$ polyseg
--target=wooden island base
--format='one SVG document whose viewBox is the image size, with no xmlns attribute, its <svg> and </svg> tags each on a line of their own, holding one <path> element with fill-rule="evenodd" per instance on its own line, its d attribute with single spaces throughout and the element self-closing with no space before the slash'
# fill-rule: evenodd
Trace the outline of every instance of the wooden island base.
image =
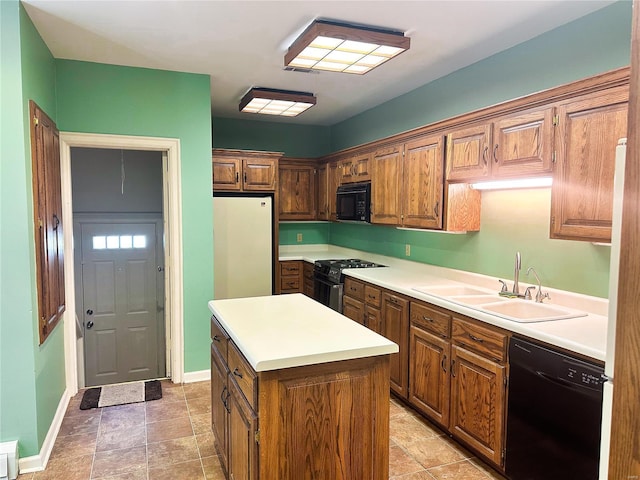
<svg viewBox="0 0 640 480">
<path fill-rule="evenodd" d="M 384 356 L 352 360 L 260 373 L 259 415 L 260 419 L 260 480 L 274 480 L 323 479 L 327 480 L 388 479 L 389 427 L 389 355 Z"/>
</svg>

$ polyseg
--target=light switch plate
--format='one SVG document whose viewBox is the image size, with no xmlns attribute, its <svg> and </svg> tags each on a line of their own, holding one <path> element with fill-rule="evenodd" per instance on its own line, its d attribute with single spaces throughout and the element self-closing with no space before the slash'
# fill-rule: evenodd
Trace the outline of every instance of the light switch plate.
<svg viewBox="0 0 640 480">
<path fill-rule="evenodd" d="M 410 244 L 406 244 L 405 247 L 405 254 L 406 256 L 410 256 L 411 252 L 411 248 Z"/>
<path fill-rule="evenodd" d="M 297 241 L 298 243 L 302 242 L 303 238 L 303 237 L 302 233 L 298 233 L 297 236 Z"/>
</svg>

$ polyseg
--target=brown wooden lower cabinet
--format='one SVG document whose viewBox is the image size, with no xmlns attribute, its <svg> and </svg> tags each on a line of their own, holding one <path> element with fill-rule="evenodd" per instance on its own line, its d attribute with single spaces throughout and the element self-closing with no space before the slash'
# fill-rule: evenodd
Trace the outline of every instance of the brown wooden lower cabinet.
<svg viewBox="0 0 640 480">
<path fill-rule="evenodd" d="M 409 299 L 390 291 L 347 277 L 345 283 L 344 314 L 385 336 L 399 345 L 399 353 L 390 357 L 390 390 L 408 401 L 413 407 L 499 469 L 504 467 L 504 444 L 507 391 L 507 350 L 509 333 L 498 328 L 421 301 Z"/>
<path fill-rule="evenodd" d="M 288 293 L 301 293 L 303 286 L 303 261 L 299 260 L 292 260 L 288 261 L 279 261 L 279 293 L 283 294 Z"/>
<path fill-rule="evenodd" d="M 389 356 L 385 355 L 262 372 L 254 372 L 215 317 L 211 319 L 212 341 L 212 427 L 218 452 L 228 480 L 296 480 L 308 478 L 323 480 L 351 480 L 360 479 L 387 480 L 389 467 Z"/>
</svg>

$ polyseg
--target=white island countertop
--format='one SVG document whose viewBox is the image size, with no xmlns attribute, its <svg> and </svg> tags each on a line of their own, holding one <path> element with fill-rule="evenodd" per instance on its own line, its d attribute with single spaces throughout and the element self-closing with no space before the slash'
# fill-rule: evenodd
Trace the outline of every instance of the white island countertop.
<svg viewBox="0 0 640 480">
<path fill-rule="evenodd" d="M 256 372 L 265 371 L 389 354 L 398 352 L 398 346 L 384 337 L 353 321 L 302 294 L 281 295 L 235 299 L 213 300 L 208 302 L 209 309 L 213 313 Z"/>
</svg>

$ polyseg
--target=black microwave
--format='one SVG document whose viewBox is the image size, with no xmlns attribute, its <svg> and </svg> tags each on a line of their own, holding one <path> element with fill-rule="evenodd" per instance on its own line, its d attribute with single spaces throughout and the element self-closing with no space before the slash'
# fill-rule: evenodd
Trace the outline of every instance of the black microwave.
<svg viewBox="0 0 640 480">
<path fill-rule="evenodd" d="M 362 182 L 342 185 L 337 188 L 336 211 L 337 221 L 366 222 L 370 222 L 371 186 L 371 182 Z"/>
</svg>

